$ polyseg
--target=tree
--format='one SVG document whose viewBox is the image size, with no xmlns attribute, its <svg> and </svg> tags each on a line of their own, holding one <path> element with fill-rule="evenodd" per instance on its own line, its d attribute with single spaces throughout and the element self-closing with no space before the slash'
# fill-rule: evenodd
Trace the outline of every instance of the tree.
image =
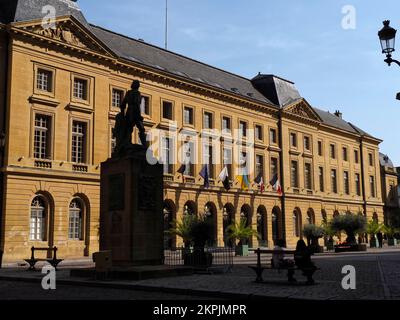
<svg viewBox="0 0 400 320">
<path fill-rule="evenodd" d="M 234 240 L 239 240 L 239 241 L 238 245 L 247 244 L 249 239 L 253 236 L 255 236 L 259 239 L 259 235 L 257 231 L 251 228 L 251 226 L 246 226 L 247 222 L 246 218 L 242 218 L 239 223 L 235 222 L 228 226 L 226 230 L 228 235 L 228 238 Z"/>
<path fill-rule="evenodd" d="M 167 233 L 181 237 L 184 243 L 185 247 L 189 247 L 193 239 L 192 238 L 191 228 L 193 223 L 197 217 L 194 215 L 184 215 L 181 221 L 174 220 L 173 223 L 173 227 L 168 230 Z"/>
<path fill-rule="evenodd" d="M 319 238 L 322 238 L 325 234 L 323 227 L 316 226 L 315 224 L 308 224 L 303 227 L 303 235 L 306 237 L 309 244 L 315 244 L 316 241 L 317 242 Z"/>
<path fill-rule="evenodd" d="M 355 235 L 358 233 L 364 233 L 366 226 L 366 220 L 364 216 L 360 215 L 347 214 L 345 215 L 340 215 L 336 216 L 331 220 L 330 224 L 330 228 L 334 231 L 338 233 L 342 232 L 342 231 L 346 233 L 347 237 L 346 242 L 350 244 L 355 244 L 356 240 Z"/>
<path fill-rule="evenodd" d="M 368 233 L 371 237 L 372 238 L 382 229 L 382 225 L 377 222 L 377 221 L 373 219 L 369 221 L 366 227 L 366 233 Z"/>
</svg>

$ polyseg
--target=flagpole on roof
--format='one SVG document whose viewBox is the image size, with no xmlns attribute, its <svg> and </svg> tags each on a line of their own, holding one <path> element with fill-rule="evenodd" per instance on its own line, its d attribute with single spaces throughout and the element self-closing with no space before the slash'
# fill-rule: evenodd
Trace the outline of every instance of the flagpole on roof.
<svg viewBox="0 0 400 320">
<path fill-rule="evenodd" d="M 166 0 L 165 15 L 165 48 L 167 51 L 168 47 L 168 0 Z"/>
</svg>

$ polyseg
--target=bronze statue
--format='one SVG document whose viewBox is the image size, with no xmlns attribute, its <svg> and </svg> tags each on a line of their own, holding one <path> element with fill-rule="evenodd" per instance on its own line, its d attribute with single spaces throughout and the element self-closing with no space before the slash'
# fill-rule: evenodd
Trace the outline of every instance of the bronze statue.
<svg viewBox="0 0 400 320">
<path fill-rule="evenodd" d="M 131 89 L 126 94 L 120 105 L 121 112 L 116 117 L 115 126 L 113 130 L 113 135 L 116 139 L 116 145 L 113 153 L 113 157 L 118 155 L 120 156 L 128 152 L 133 149 L 132 140 L 132 133 L 135 126 L 138 128 L 140 141 L 144 149 L 147 149 L 146 133 L 143 124 L 143 119 L 140 108 L 142 99 L 141 95 L 139 91 L 140 83 L 137 79 L 132 82 Z M 126 111 L 127 104 L 128 106 Z"/>
</svg>

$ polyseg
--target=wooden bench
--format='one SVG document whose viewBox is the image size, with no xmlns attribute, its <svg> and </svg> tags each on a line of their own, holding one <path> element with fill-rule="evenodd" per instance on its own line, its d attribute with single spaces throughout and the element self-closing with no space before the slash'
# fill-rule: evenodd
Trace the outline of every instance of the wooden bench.
<svg viewBox="0 0 400 320">
<path fill-rule="evenodd" d="M 35 270 L 35 264 L 39 261 L 46 261 L 50 263 L 56 270 L 58 265 L 64 259 L 57 259 L 57 247 L 53 246 L 55 247 L 48 247 L 44 248 L 32 247 L 31 250 L 31 258 L 29 259 L 24 259 L 29 265 L 29 269 L 27 270 Z M 35 258 L 35 254 L 34 256 L 35 251 L 44 251 L 51 252 L 52 254 L 52 258 Z"/>
<path fill-rule="evenodd" d="M 272 265 L 272 258 L 270 264 L 262 265 L 261 260 L 261 253 L 269 254 L 273 254 L 275 253 L 280 254 L 284 253 L 285 254 L 293 254 L 296 252 L 293 250 L 271 250 L 263 249 L 257 248 L 259 249 L 253 250 L 257 255 L 257 266 L 247 266 L 251 269 L 256 272 L 256 282 L 263 282 L 262 274 L 264 270 L 268 269 L 279 270 L 277 271 L 283 270 L 287 270 L 288 281 L 292 283 L 298 281 L 294 277 L 295 270 L 299 270 L 306 274 L 307 278 L 307 284 L 313 284 L 314 282 L 312 277 L 313 271 L 319 270 L 321 269 L 317 267 L 309 268 L 300 268 L 295 265 L 291 266 L 279 266 L 277 267 Z"/>
</svg>

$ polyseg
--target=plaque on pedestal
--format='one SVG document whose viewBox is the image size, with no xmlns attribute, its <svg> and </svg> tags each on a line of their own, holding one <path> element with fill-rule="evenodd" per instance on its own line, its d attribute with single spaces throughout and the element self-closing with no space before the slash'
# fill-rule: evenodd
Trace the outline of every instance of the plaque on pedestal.
<svg viewBox="0 0 400 320">
<path fill-rule="evenodd" d="M 100 250 L 111 250 L 113 265 L 118 266 L 147 265 L 158 265 L 163 263 L 163 172 L 161 164 L 150 165 L 146 159 L 146 151 L 140 146 L 136 146 L 140 151 L 132 152 L 123 157 L 117 157 L 109 159 L 101 164 L 100 234 Z"/>
</svg>

